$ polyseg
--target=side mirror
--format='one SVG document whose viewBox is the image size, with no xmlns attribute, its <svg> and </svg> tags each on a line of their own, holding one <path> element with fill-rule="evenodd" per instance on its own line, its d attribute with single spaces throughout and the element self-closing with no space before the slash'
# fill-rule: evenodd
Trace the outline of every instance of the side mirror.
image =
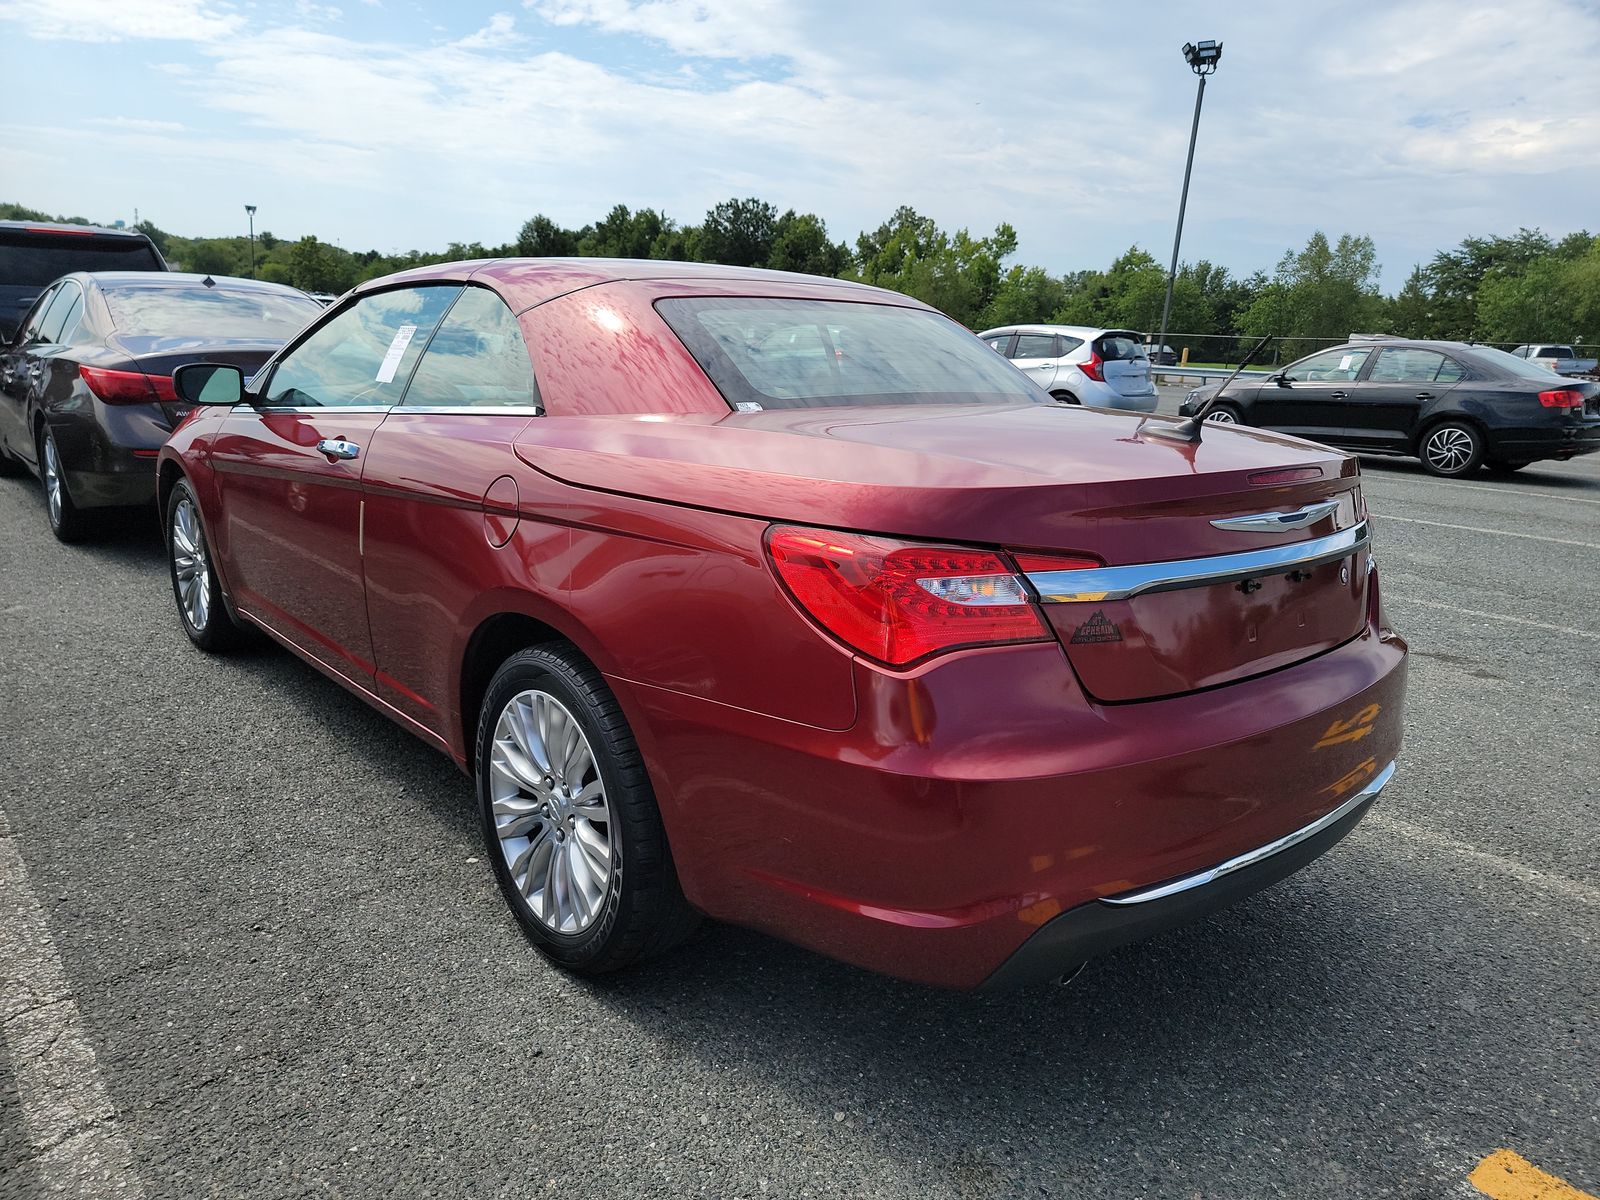
<svg viewBox="0 0 1600 1200">
<path fill-rule="evenodd" d="M 207 363 L 192 363 L 179 366 L 174 372 L 173 379 L 174 390 L 180 401 L 198 405 L 215 406 L 232 406 L 243 402 L 244 394 L 243 372 L 236 366 Z"/>
<path fill-rule="evenodd" d="M 1287 388 L 1291 386 L 1292 382 L 1285 373 L 1280 372 L 1269 377 L 1270 381 L 1274 383 L 1279 387 Z"/>
</svg>

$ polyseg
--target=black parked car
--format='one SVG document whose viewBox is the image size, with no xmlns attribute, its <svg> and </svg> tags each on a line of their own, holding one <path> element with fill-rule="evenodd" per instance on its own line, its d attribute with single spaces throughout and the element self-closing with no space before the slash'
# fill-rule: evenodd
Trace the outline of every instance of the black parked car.
<svg viewBox="0 0 1600 1200">
<path fill-rule="evenodd" d="M 189 406 L 178 403 L 171 376 L 177 365 L 199 360 L 235 364 L 249 374 L 323 309 L 305 293 L 284 286 L 244 279 L 172 273 L 112 272 L 68 275 L 49 286 L 27 315 L 20 330 L 0 354 L 0 469 L 25 467 L 42 479 L 52 531 L 63 541 L 76 541 L 92 531 L 92 509 L 153 503 L 156 489 L 155 461 L 158 451 Z"/>
<path fill-rule="evenodd" d="M 1538 460 L 1570 458 L 1600 450 L 1600 383 L 1560 378 L 1544 368 L 1494 348 L 1450 342 L 1385 339 L 1356 341 L 1311 355 L 1267 377 L 1241 377 L 1208 409 L 1207 420 L 1245 423 L 1360 452 L 1418 457 L 1426 471 L 1439 476 L 1463 476 L 1483 467 L 1509 473 Z M 1179 411 L 1188 416 L 1218 393 L 1216 384 L 1190 392 Z"/>
<path fill-rule="evenodd" d="M 80 225 L 0 220 L 0 345 L 11 341 L 22 319 L 48 284 L 64 275 L 82 271 L 167 271 L 167 265 L 151 240 L 143 232 Z"/>
</svg>

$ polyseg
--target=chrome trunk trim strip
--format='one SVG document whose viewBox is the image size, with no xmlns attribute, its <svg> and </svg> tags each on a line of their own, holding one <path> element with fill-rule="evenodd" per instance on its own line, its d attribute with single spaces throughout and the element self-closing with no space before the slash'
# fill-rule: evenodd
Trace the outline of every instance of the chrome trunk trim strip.
<svg viewBox="0 0 1600 1200">
<path fill-rule="evenodd" d="M 1350 528 L 1318 539 L 1225 555 L 1192 559 L 1081 570 L 1034 572 L 1026 576 L 1044 603 L 1094 602 L 1126 599 L 1148 592 L 1166 591 L 1240 580 L 1316 566 L 1348 556 L 1367 546 L 1371 539 L 1369 523 L 1364 521 Z"/>
</svg>

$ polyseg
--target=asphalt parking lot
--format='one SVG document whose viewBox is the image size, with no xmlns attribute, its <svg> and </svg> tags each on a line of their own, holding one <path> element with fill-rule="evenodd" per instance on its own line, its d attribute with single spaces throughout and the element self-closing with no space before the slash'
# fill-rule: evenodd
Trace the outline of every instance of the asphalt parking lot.
<svg viewBox="0 0 1600 1200">
<path fill-rule="evenodd" d="M 176 621 L 153 517 L 82 548 L 53 542 L 32 480 L 0 479 L 0 852 L 0 1196 L 316 1196 L 1055 1197 L 1464 1197 L 1479 1160 L 1504 1147 L 1588 1192 L 1600 1191 L 1600 840 L 1600 459 L 1530 467 L 1512 480 L 1435 481 L 1410 462 L 1364 463 L 1387 605 L 1413 649 L 1406 745 L 1396 780 L 1362 828 L 1304 873 L 1206 922 L 1096 960 L 1072 986 L 990 997 L 945 994 L 876 977 L 739 929 L 713 927 L 672 958 L 606 983 L 580 983 L 550 970 L 519 934 L 482 861 L 468 782 L 453 766 L 283 651 L 211 660 L 190 649 Z"/>
</svg>

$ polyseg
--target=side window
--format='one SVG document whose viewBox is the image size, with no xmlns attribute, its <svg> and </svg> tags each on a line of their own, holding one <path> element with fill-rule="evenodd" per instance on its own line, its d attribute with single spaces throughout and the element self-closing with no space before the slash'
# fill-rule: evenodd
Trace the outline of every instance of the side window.
<svg viewBox="0 0 1600 1200">
<path fill-rule="evenodd" d="M 1038 358 L 1054 358 L 1059 356 L 1054 335 L 1047 335 L 1023 333 L 1018 335 L 1016 345 L 1011 357 L 1015 359 Z"/>
<path fill-rule="evenodd" d="M 1084 339 L 1060 334 L 1057 339 L 1060 344 L 1059 355 L 1064 356 L 1076 350 L 1084 344 Z"/>
<path fill-rule="evenodd" d="M 19 344 L 26 345 L 39 341 L 40 330 L 54 303 L 61 293 L 61 286 L 57 285 L 41 295 L 25 320 L 19 339 Z"/>
<path fill-rule="evenodd" d="M 1369 382 L 1432 382 L 1436 380 L 1448 360 L 1439 352 L 1417 349 L 1391 348 L 1382 351 L 1369 378 Z"/>
<path fill-rule="evenodd" d="M 987 339 L 986 342 L 998 353 L 1005 357 L 1012 335 L 1006 334 Z"/>
<path fill-rule="evenodd" d="M 1461 363 L 1447 356 L 1443 356 L 1443 361 L 1435 377 L 1436 382 L 1455 383 L 1467 378 L 1467 371 Z"/>
<path fill-rule="evenodd" d="M 528 352 L 519 324 L 507 305 L 494 293 L 482 287 L 467 287 L 430 340 L 402 401 L 406 406 L 533 406 L 540 403 Z"/>
<path fill-rule="evenodd" d="M 397 289 L 366 296 L 319 328 L 277 363 L 265 387 L 263 405 L 282 407 L 384 406 L 398 403 L 412 369 L 435 327 L 461 290 L 460 285 L 450 284 Z"/>
<path fill-rule="evenodd" d="M 1284 378 L 1294 382 L 1349 382 L 1355 380 L 1372 350 L 1365 348 L 1343 348 L 1317 354 L 1292 365 L 1283 372 Z"/>
<path fill-rule="evenodd" d="M 81 288 L 75 283 L 69 281 L 62 284 L 59 292 L 40 326 L 39 335 L 40 341 L 51 344 L 61 343 L 68 328 L 75 325 L 82 311 L 83 297 Z"/>
</svg>

